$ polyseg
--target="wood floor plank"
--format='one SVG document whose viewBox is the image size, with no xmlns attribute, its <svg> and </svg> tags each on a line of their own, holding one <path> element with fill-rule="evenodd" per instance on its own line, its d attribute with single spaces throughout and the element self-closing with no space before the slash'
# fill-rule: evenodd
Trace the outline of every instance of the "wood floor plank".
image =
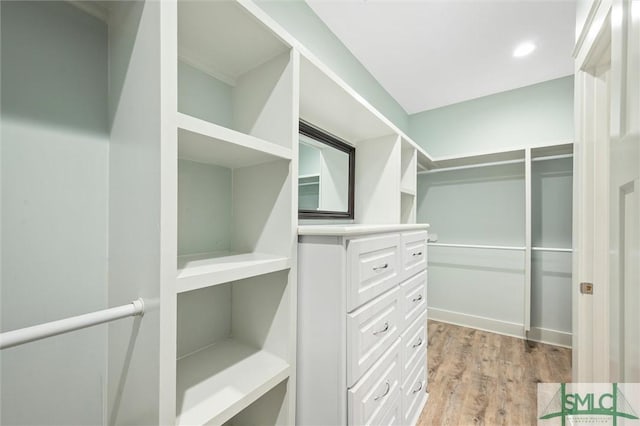
<svg viewBox="0 0 640 426">
<path fill-rule="evenodd" d="M 429 400 L 417 424 L 421 426 L 448 425 L 494 425 L 523 426 L 536 424 L 536 406 L 537 384 L 541 382 L 569 382 L 571 375 L 571 350 L 477 330 L 428 320 L 428 384 Z"/>
</svg>

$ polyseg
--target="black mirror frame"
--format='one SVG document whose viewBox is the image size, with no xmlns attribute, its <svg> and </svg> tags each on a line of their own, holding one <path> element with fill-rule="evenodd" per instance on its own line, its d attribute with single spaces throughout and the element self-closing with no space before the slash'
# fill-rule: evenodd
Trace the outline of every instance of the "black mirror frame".
<svg viewBox="0 0 640 426">
<path fill-rule="evenodd" d="M 348 209 L 346 212 L 322 210 L 310 210 L 298 209 L 298 215 L 299 219 L 354 219 L 354 204 L 355 182 L 355 147 L 340 139 L 301 119 L 299 121 L 299 133 L 320 142 L 330 146 L 340 151 L 347 153 L 349 157 L 349 170 Z"/>
</svg>

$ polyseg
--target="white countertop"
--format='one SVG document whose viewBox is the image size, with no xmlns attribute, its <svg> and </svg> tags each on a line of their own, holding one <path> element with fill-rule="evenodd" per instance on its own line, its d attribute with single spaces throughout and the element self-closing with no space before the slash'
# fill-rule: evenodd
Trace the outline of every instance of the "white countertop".
<svg viewBox="0 0 640 426">
<path fill-rule="evenodd" d="M 298 235 L 329 236 L 344 236 L 365 234 L 389 232 L 400 232 L 416 230 L 428 230 L 429 224 L 382 224 L 378 225 L 374 224 L 324 224 L 322 225 L 304 225 L 298 226 Z"/>
</svg>

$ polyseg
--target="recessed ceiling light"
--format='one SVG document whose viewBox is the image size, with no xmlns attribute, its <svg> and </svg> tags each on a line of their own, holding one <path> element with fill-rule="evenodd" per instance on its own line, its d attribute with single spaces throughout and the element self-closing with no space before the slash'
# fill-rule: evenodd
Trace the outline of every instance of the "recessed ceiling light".
<svg viewBox="0 0 640 426">
<path fill-rule="evenodd" d="M 513 53 L 513 56 L 517 58 L 526 56 L 532 53 L 536 48 L 535 44 L 531 42 L 523 42 L 516 47 Z"/>
</svg>

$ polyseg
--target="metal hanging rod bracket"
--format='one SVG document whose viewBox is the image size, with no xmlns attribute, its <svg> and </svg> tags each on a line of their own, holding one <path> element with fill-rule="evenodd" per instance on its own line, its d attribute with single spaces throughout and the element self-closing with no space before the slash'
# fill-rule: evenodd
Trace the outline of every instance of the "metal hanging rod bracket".
<svg viewBox="0 0 640 426">
<path fill-rule="evenodd" d="M 6 332 L 0 334 L 0 350 L 9 348 L 30 342 L 89 327 L 132 316 L 143 316 L 145 311 L 144 299 L 140 298 L 126 305 L 107 309 L 50 322 Z"/>
</svg>

